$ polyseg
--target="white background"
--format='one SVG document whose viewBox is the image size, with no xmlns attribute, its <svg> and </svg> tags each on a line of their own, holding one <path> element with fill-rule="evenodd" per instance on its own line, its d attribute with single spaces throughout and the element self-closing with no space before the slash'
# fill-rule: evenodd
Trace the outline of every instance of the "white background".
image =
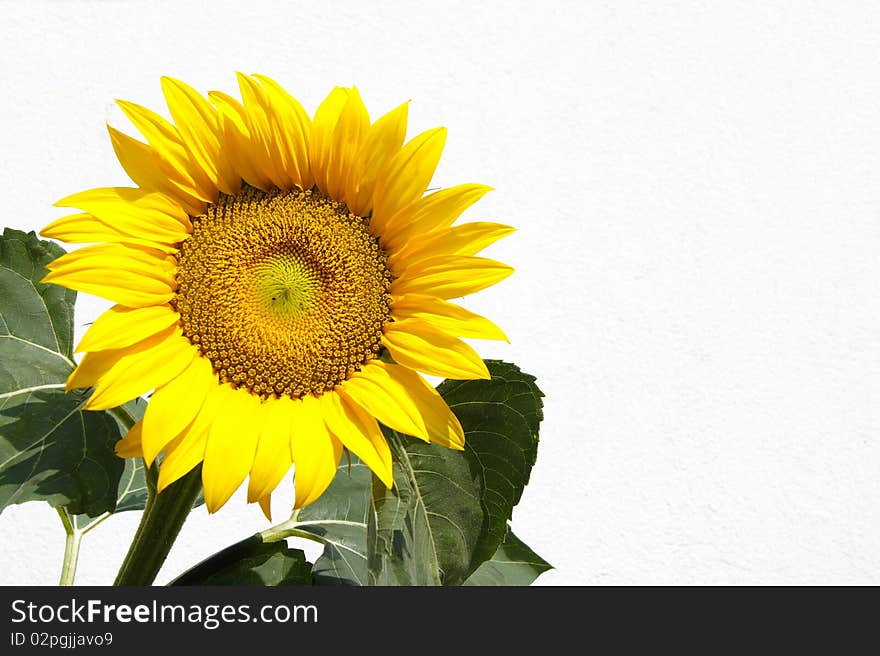
<svg viewBox="0 0 880 656">
<path fill-rule="evenodd" d="M 3 2 L 0 47 L 0 159 L 3 173 L 2 224 L 36 230 L 62 213 L 50 204 L 79 189 L 128 183 L 110 148 L 104 121 L 131 130 L 112 102 L 121 97 L 164 111 L 158 77 L 173 74 L 200 89 L 235 91 L 234 70 L 272 75 L 313 110 L 333 84 L 357 85 L 374 117 L 411 98 L 411 135 L 436 124 L 449 127 L 448 145 L 434 185 L 482 181 L 496 188 L 467 215 L 514 225 L 519 231 L 488 254 L 516 266 L 517 274 L 469 303 L 507 329 L 512 344 L 478 344 L 485 355 L 509 359 L 537 375 L 546 399 L 538 462 L 513 521 L 515 532 L 557 568 L 538 581 L 545 584 L 722 584 L 880 583 L 880 294 L 880 9 L 870 2 L 461 2 L 171 3 L 149 2 Z M 11 507 L 0 516 L 1 584 L 55 584 L 60 570 L 64 534 L 57 517 L 44 503 Z M 192 515 L 157 581 L 162 583 L 203 557 L 268 525 L 240 493 L 213 517 L 202 508 Z M 131 513 L 110 519 L 85 539 L 78 576 L 83 584 L 109 584 L 138 521 Z M 78 335 L 104 305 L 83 297 L 78 306 Z M 278 516 L 292 497 L 287 488 L 275 499 Z"/>
</svg>

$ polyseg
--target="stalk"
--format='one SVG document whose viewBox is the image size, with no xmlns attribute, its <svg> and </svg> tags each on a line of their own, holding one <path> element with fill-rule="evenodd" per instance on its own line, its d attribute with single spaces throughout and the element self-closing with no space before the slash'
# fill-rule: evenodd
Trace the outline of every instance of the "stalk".
<svg viewBox="0 0 880 656">
<path fill-rule="evenodd" d="M 80 546 L 82 537 L 82 533 L 76 530 L 67 514 L 62 507 L 56 508 L 66 532 L 65 548 L 59 585 L 62 586 L 72 586 L 74 582 L 77 565 Z"/>
<path fill-rule="evenodd" d="M 147 503 L 139 526 L 133 541 L 118 573 L 114 585 L 121 586 L 147 586 L 153 583 L 185 521 L 188 516 L 201 489 L 201 466 L 198 466 L 160 493 L 156 493 L 154 485 L 149 485 Z"/>
</svg>

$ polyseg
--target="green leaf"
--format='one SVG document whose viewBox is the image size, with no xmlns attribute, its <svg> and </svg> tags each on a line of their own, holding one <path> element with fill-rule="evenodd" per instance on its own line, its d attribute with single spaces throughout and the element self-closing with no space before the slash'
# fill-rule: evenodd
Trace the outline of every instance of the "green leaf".
<svg viewBox="0 0 880 656">
<path fill-rule="evenodd" d="M 139 511 L 144 509 L 148 498 L 148 489 L 143 460 L 139 458 L 125 458 L 124 463 L 124 468 L 117 487 L 116 504 L 113 512 L 106 512 L 96 516 L 91 516 L 86 514 L 72 515 L 67 513 L 73 527 L 82 533 L 86 533 L 110 515 L 128 511 Z M 129 426 L 142 419 L 146 409 L 146 402 L 139 398 L 126 403 L 109 412 L 116 419 L 121 434 L 126 433 Z"/>
<path fill-rule="evenodd" d="M 368 562 L 371 585 L 459 585 L 469 573 L 473 550 L 480 535 L 483 517 L 480 501 L 480 482 L 478 473 L 472 470 L 464 453 L 417 441 L 389 429 L 384 430 L 394 457 L 393 469 L 394 485 L 390 490 L 374 476 L 367 532 Z"/>
<path fill-rule="evenodd" d="M 75 366 L 65 356 L 15 335 L 0 334 L 0 401 L 21 395 L 47 390 L 64 390 L 65 380 Z M 0 322 L 11 316 L 5 298 L 0 297 Z M 0 323 L 0 330 L 4 328 Z"/>
<path fill-rule="evenodd" d="M 120 439 L 119 428 L 107 413 L 81 411 L 86 395 L 76 392 L 66 394 L 60 390 L 44 390 L 0 399 L 0 511 L 10 504 L 36 500 L 48 501 L 53 506 L 65 505 L 72 514 L 98 515 L 114 510 L 118 483 L 124 467 L 123 461 L 114 454 L 114 443 Z"/>
<path fill-rule="evenodd" d="M 72 515 L 68 512 L 73 527 L 84 534 L 112 514 L 129 511 L 139 511 L 144 509 L 148 494 L 147 482 L 145 478 L 143 460 L 139 458 L 126 458 L 124 462 L 124 469 L 117 488 L 117 499 L 115 508 L 112 513 L 108 512 L 100 515 L 94 516 L 83 514 Z"/>
<path fill-rule="evenodd" d="M 368 516 L 368 565 L 371 583 L 379 585 L 459 585 L 499 548 L 507 532 L 507 523 L 528 479 L 537 454 L 538 427 L 542 417 L 541 396 L 534 378 L 508 362 L 486 361 L 493 379 L 477 381 L 446 381 L 437 389 L 461 422 L 466 438 L 465 451 L 455 451 L 407 437 L 386 429 L 385 433 L 394 454 L 394 487 L 389 491 L 375 478 L 372 487 L 372 511 Z"/>
<path fill-rule="evenodd" d="M 0 335 L 10 338 L 17 338 L 60 354 L 68 359 L 72 357 L 73 314 L 76 292 L 55 285 L 38 282 L 46 275 L 45 265 L 66 252 L 61 247 L 51 242 L 38 240 L 34 232 L 26 233 L 6 227 L 0 241 L 0 299 L 4 300 L 0 311 Z"/>
<path fill-rule="evenodd" d="M 504 540 L 492 558 L 484 562 L 480 566 L 463 584 L 469 586 L 529 586 L 540 574 L 553 568 L 520 540 L 509 529 Z"/>
<path fill-rule="evenodd" d="M 284 541 L 264 543 L 258 533 L 217 553 L 192 568 L 170 583 L 175 586 L 208 585 L 252 585 L 256 586 L 311 585 L 311 565 L 307 561 L 305 555 L 300 549 L 289 549 Z"/>
<path fill-rule="evenodd" d="M 492 380 L 445 381 L 437 388 L 461 423 L 466 435 L 465 453 L 471 464 L 481 475 L 481 501 L 484 512 L 484 522 L 480 537 L 476 544 L 471 565 L 471 572 L 495 553 L 507 534 L 507 525 L 529 479 L 532 468 L 536 460 L 540 422 L 543 418 L 542 402 L 543 394 L 535 383 L 535 377 L 520 370 L 515 364 L 487 359 L 486 363 Z"/>
<path fill-rule="evenodd" d="M 107 413 L 81 411 L 86 395 L 82 392 L 64 393 L 64 384 L 74 365 L 71 359 L 74 292 L 38 282 L 47 273 L 44 265 L 65 251 L 52 243 L 38 240 L 36 235 L 6 228 L 0 240 L 0 513 L 7 505 L 34 500 L 47 501 L 54 506 L 65 505 L 70 513 L 96 516 L 114 509 L 124 462 L 113 453 L 114 444 L 120 437 L 119 427 Z"/>
<path fill-rule="evenodd" d="M 117 494 L 117 502 L 113 513 L 144 510 L 148 495 L 148 490 L 143 459 L 139 458 L 125 458 L 125 468 L 119 482 Z"/>
<path fill-rule="evenodd" d="M 73 367 L 71 338 L 73 308 L 77 293 L 54 285 L 38 283 L 46 273 L 45 265 L 65 251 L 54 244 L 38 240 L 33 232 L 27 233 L 6 228 L 0 240 L 0 400 L 34 391 L 63 388 L 63 384 Z"/>
<path fill-rule="evenodd" d="M 350 461 L 343 459 L 330 486 L 315 502 L 295 512 L 290 525 L 299 536 L 324 543 L 324 551 L 314 564 L 313 577 L 316 585 L 366 585 L 368 580 L 366 550 L 366 533 L 371 473 L 367 466 L 351 454 Z"/>
</svg>

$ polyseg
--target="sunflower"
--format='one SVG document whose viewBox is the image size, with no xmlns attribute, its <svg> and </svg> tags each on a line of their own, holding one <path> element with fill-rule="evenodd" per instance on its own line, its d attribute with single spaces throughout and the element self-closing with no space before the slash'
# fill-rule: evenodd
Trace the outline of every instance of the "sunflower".
<svg viewBox="0 0 880 656">
<path fill-rule="evenodd" d="M 293 465 L 296 508 L 315 501 L 331 482 L 344 449 L 356 454 L 386 486 L 392 486 L 392 457 L 379 425 L 454 449 L 463 449 L 465 436 L 457 419 L 422 373 L 461 380 L 490 377 L 480 356 L 460 338 L 507 339 L 494 323 L 449 301 L 495 284 L 513 272 L 510 266 L 474 255 L 513 229 L 490 222 L 452 223 L 490 188 L 469 183 L 425 194 L 445 145 L 446 129 L 430 129 L 406 142 L 407 103 L 372 122 L 356 88 L 334 88 L 310 118 L 298 101 L 269 77 L 238 75 L 242 101 L 214 90 L 205 97 L 178 80 L 162 77 L 162 88 L 173 123 L 145 107 L 119 100 L 119 106 L 146 140 L 146 144 L 108 126 L 114 152 L 136 187 L 97 188 L 66 197 L 56 204 L 80 211 L 50 223 L 40 234 L 71 243 L 92 243 L 52 261 L 44 280 L 116 302 L 90 326 L 75 350 L 85 355 L 67 381 L 67 389 L 94 387 L 85 409 L 106 410 L 152 391 L 145 415 L 116 446 L 118 455 L 153 461 L 163 452 L 157 487 L 160 491 L 202 462 L 202 481 L 207 509 L 215 513 L 248 477 L 248 502 L 259 502 L 268 517 L 271 493 Z"/>
</svg>

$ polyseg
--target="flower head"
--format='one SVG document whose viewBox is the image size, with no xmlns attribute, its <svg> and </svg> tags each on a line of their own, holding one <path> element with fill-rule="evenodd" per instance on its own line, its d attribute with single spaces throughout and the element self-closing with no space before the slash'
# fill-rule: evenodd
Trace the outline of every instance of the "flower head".
<svg viewBox="0 0 880 656">
<path fill-rule="evenodd" d="M 463 449 L 464 435 L 455 416 L 421 373 L 465 380 L 489 377 L 481 358 L 460 337 L 506 339 L 498 326 L 448 300 L 484 289 L 511 274 L 511 267 L 475 254 L 513 229 L 481 221 L 452 226 L 459 216 L 489 190 L 484 185 L 466 184 L 425 194 L 445 144 L 446 129 L 430 129 L 405 143 L 407 104 L 372 122 L 356 89 L 335 87 L 311 118 L 290 94 L 268 77 L 239 75 L 242 102 L 219 91 L 204 97 L 179 80 L 161 79 L 173 123 L 137 104 L 120 101 L 120 107 L 145 137 L 146 144 L 108 127 L 115 152 L 137 188 L 99 188 L 75 194 L 56 203 L 81 212 L 52 222 L 41 235 L 73 243 L 95 243 L 54 260 L 45 281 L 103 297 L 117 303 L 95 321 L 76 348 L 86 355 L 67 381 L 68 388 L 94 387 L 86 409 L 107 409 L 154 390 L 144 417 L 116 447 L 120 456 L 143 456 L 149 464 L 163 451 L 158 484 L 160 491 L 201 463 L 205 501 L 212 513 L 249 477 L 248 498 L 268 511 L 271 492 L 294 465 L 295 507 L 313 502 L 330 484 L 345 447 L 391 486 L 391 454 L 377 422 L 404 433 L 452 448 Z"/>
</svg>

